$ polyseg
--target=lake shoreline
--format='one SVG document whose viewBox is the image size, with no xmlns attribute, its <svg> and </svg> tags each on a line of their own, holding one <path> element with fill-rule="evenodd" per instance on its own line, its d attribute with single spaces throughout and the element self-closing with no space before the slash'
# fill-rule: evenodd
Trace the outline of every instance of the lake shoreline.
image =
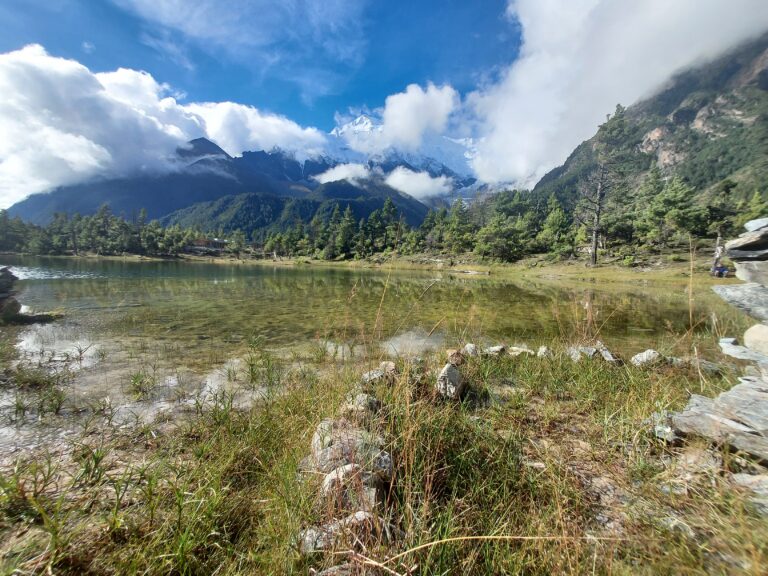
<svg viewBox="0 0 768 576">
<path fill-rule="evenodd" d="M 675 253 L 656 257 L 645 266 L 628 266 L 620 264 L 618 260 L 611 260 L 595 268 L 588 266 L 587 261 L 577 259 L 552 261 L 539 257 L 530 257 L 511 263 L 478 261 L 464 255 L 456 256 L 432 255 L 423 254 L 359 260 L 325 261 L 305 257 L 289 258 L 261 258 L 225 256 L 202 256 L 187 254 L 165 257 L 130 254 L 122 255 L 101 255 L 91 254 L 69 255 L 45 255 L 41 257 L 66 260 L 129 262 L 143 263 L 176 262 L 224 265 L 297 268 L 306 267 L 357 270 L 440 272 L 478 278 L 491 276 L 499 278 L 529 278 L 548 281 L 584 281 L 623 282 L 643 281 L 680 283 L 689 281 L 691 268 L 689 253 Z M 710 257 L 697 255 L 693 265 L 694 278 L 698 284 L 707 286 L 740 283 L 735 277 L 715 278 L 709 274 Z M 23 253 L 4 252 L 0 254 L 17 257 L 31 256 Z"/>
</svg>

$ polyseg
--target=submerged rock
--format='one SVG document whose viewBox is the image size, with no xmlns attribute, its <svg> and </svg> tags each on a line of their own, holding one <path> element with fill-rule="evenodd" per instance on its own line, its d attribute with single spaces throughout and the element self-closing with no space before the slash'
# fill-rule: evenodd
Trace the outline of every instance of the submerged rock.
<svg viewBox="0 0 768 576">
<path fill-rule="evenodd" d="M 649 349 L 637 354 L 632 357 L 630 361 L 634 366 L 641 367 L 656 364 L 664 360 L 660 353 L 653 349 Z"/>
<path fill-rule="evenodd" d="M 465 383 L 463 377 L 457 368 L 452 363 L 447 363 L 438 375 L 436 387 L 438 394 L 445 398 L 452 399 L 459 399 L 464 389 Z"/>
</svg>

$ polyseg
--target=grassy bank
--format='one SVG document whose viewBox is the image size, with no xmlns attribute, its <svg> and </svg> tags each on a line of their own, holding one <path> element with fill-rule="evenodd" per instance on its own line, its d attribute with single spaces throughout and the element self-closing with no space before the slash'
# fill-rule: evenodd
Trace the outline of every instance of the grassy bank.
<svg viewBox="0 0 768 576">
<path fill-rule="evenodd" d="M 681 407 L 692 390 L 709 396 L 733 384 L 733 375 L 707 377 L 693 370 L 667 367 L 645 370 L 593 361 L 572 362 L 567 356 L 472 359 L 461 368 L 471 387 L 463 403 L 444 403 L 433 396 L 434 375 L 445 360 L 441 351 L 419 363 L 399 362 L 399 376 L 393 385 L 380 384 L 375 393 L 385 404 L 377 419 L 396 466 L 384 509 L 405 536 L 393 542 L 364 548 L 364 557 L 396 574 L 603 573 L 607 574 L 760 573 L 768 560 L 768 524 L 752 510 L 744 495 L 726 489 L 724 470 L 746 465 L 728 456 L 722 467 L 701 469 L 684 477 L 682 490 L 674 489 L 682 473 L 675 458 L 680 450 L 655 440 L 646 421 L 656 410 Z M 298 475 L 300 461 L 308 454 L 311 434 L 321 418 L 333 416 L 370 362 L 337 363 L 318 351 L 298 364 L 268 360 L 269 372 L 260 369 L 241 376 L 271 387 L 264 403 L 247 410 L 236 410 L 225 393 L 172 422 L 162 421 L 137 429 L 111 427 L 109 412 L 94 416 L 68 451 L 20 455 L 15 469 L 4 471 L 0 483 L 0 562 L 4 573 L 107 574 L 301 574 L 342 562 L 351 556 L 345 548 L 307 559 L 297 554 L 296 535 L 301 528 L 327 519 L 314 497 L 321 478 Z"/>
</svg>

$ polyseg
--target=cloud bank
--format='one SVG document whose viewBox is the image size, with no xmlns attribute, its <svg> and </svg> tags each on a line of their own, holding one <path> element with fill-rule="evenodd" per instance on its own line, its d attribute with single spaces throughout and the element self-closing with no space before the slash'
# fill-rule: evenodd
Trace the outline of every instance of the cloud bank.
<svg viewBox="0 0 768 576">
<path fill-rule="evenodd" d="M 29 195 L 59 186 L 77 183 L 99 175 L 116 176 L 173 169 L 171 161 L 177 147 L 196 137 L 205 136 L 215 141 L 233 156 L 246 150 L 271 149 L 277 146 L 301 155 L 321 146 L 325 137 L 316 129 L 303 127 L 281 116 L 265 113 L 253 107 L 227 102 L 180 105 L 167 85 L 159 84 L 149 73 L 124 69 L 96 74 L 76 61 L 50 56 L 40 45 L 33 45 L 0 56 L 0 132 L 0 208 L 7 207 Z"/>
<path fill-rule="evenodd" d="M 338 165 L 315 177 L 318 182 L 323 183 L 345 180 L 357 185 L 362 181 L 374 178 L 383 178 L 385 184 L 398 191 L 418 199 L 422 199 L 443 194 L 447 194 L 451 191 L 453 183 L 451 179 L 445 176 L 432 177 L 428 172 L 416 172 L 404 167 L 397 167 L 386 175 L 379 169 L 373 170 L 366 165 L 357 163 L 347 163 Z"/>
<path fill-rule="evenodd" d="M 487 182 L 511 181 L 527 185 L 533 184 L 551 168 L 563 162 L 573 148 L 591 135 L 617 103 L 628 105 L 656 90 L 675 72 L 712 57 L 768 29 L 768 3 L 763 0 L 641 0 L 510 0 L 507 12 L 508 18 L 518 21 L 522 29 L 523 41 L 520 57 L 505 71 L 498 83 L 478 90 L 469 97 L 469 111 L 478 123 L 476 129 L 480 140 L 473 166 L 479 178 Z"/>
<path fill-rule="evenodd" d="M 363 164 L 351 163 L 340 164 L 330 169 L 325 172 L 314 177 L 314 179 L 322 184 L 344 180 L 346 180 L 354 184 L 362 180 L 370 179 L 371 175 L 371 171 L 368 166 Z"/>
<path fill-rule="evenodd" d="M 443 133 L 452 113 L 457 109 L 459 102 L 458 92 L 450 86 L 436 86 L 430 83 L 425 89 L 416 84 L 409 85 L 404 92 L 394 94 L 387 97 L 381 114 L 382 122 L 380 129 L 372 131 L 352 131 L 344 135 L 351 147 L 358 151 L 366 153 L 379 153 L 391 148 L 397 148 L 408 151 L 417 151 L 426 135 Z"/>
<path fill-rule="evenodd" d="M 386 184 L 399 191 L 419 199 L 435 196 L 443 194 L 448 194 L 451 190 L 452 180 L 445 176 L 433 177 L 426 172 L 415 172 L 404 167 L 396 167 L 385 179 Z"/>
</svg>

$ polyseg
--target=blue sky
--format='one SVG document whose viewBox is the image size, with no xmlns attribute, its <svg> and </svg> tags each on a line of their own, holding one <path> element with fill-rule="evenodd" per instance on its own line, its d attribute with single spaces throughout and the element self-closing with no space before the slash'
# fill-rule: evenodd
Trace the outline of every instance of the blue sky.
<svg viewBox="0 0 768 576">
<path fill-rule="evenodd" d="M 484 183 L 530 187 L 586 139 L 619 103 L 627 106 L 653 93 L 676 72 L 711 58 L 768 29 L 768 1 L 762 0 L 171 0 L 0 0 L 0 209 L 30 194 L 92 179 L 178 169 L 175 151 L 191 139 L 206 136 L 231 153 L 279 148 L 300 158 L 329 155 L 345 166 L 336 172 L 352 179 L 365 176 L 365 163 L 373 156 L 407 153 L 438 160 L 459 174 L 471 175 Z M 390 175 L 401 191 L 421 196 L 451 186 L 451 182 L 433 179 L 426 172 Z M 328 131 L 363 111 L 371 111 L 375 125 L 369 130 Z"/>
<path fill-rule="evenodd" d="M 50 54 L 78 60 L 96 73 L 123 67 L 149 71 L 158 81 L 167 83 L 193 101 L 235 101 L 279 113 L 303 124 L 328 130 L 334 126 L 334 113 L 356 109 L 381 107 L 387 95 L 403 90 L 409 84 L 450 84 L 462 94 L 492 80 L 515 59 L 520 43 L 520 29 L 514 20 L 505 16 L 505 0 L 429 0 L 415 2 L 411 0 L 359 0 L 340 33 L 325 29 L 310 33 L 294 23 L 302 18 L 303 3 L 299 1 L 295 15 L 277 16 L 277 25 L 286 29 L 269 37 L 265 43 L 253 44 L 235 39 L 229 47 L 219 38 L 206 38 L 148 13 L 149 9 L 133 6 L 131 1 L 89 0 L 5 0 L 0 7 L 0 52 L 7 52 L 32 43 L 42 44 Z M 251 12 L 246 10 L 239 21 L 227 23 L 236 33 L 273 25 L 258 17 L 280 1 L 272 1 Z M 242 2 L 219 2 L 222 12 Z M 335 2 L 307 2 L 307 6 L 319 4 L 321 10 Z M 280 60 L 273 64 L 265 62 L 265 53 Z M 349 10 L 343 2 L 338 10 Z M 225 40 L 230 31 L 221 30 Z"/>
</svg>

